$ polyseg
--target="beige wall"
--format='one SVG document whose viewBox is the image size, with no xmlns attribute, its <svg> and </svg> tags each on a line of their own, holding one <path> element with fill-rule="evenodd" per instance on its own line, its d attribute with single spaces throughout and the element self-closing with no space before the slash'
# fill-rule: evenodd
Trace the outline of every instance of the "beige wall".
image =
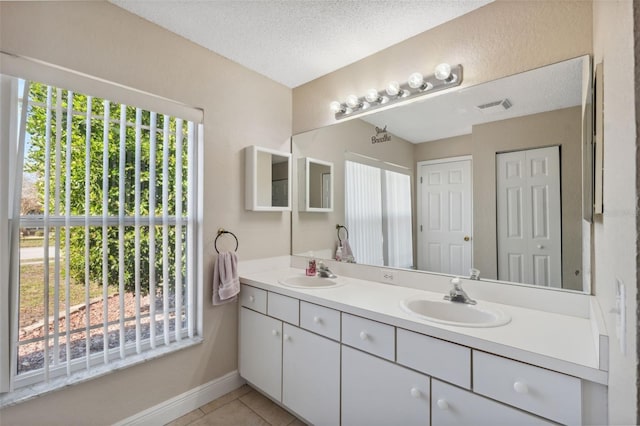
<svg viewBox="0 0 640 426">
<path fill-rule="evenodd" d="M 291 90 L 215 54 L 106 2 L 39 3 L 35 2 L 0 2 L 0 48 L 4 51 L 35 58 L 203 108 L 205 116 L 204 195 L 205 284 L 211 281 L 213 242 L 218 227 L 224 227 L 238 235 L 240 259 L 290 254 L 290 217 L 288 213 L 254 212 L 244 211 L 244 147 L 257 143 L 268 148 L 288 151 L 291 132 Z M 95 424 L 110 424 L 237 369 L 237 312 L 235 304 L 212 308 L 210 285 L 205 285 L 204 302 L 204 344 L 40 397 L 1 411 L 1 424 L 76 424 L 83 418 Z"/>
<path fill-rule="evenodd" d="M 299 201 L 297 197 L 293 203 L 292 226 L 293 233 L 292 244 L 292 253 L 296 254 L 311 251 L 316 255 L 330 249 L 335 250 L 337 243 L 336 224 L 345 225 L 344 184 L 344 172 L 345 152 L 352 152 L 387 161 L 413 170 L 413 153 L 414 145 L 393 135 L 390 142 L 371 144 L 371 137 L 376 135 L 375 126 L 361 120 L 355 119 L 331 126 L 293 136 L 294 176 L 301 176 L 298 170 L 301 166 L 300 158 L 308 157 L 334 163 L 334 207 L 332 212 L 298 212 Z M 298 194 L 299 180 L 294 178 L 293 194 Z M 345 141 L 345 143 L 334 143 L 337 141 Z"/>
<path fill-rule="evenodd" d="M 415 162 L 465 155 L 473 155 L 473 228 L 474 243 L 473 266 L 481 270 L 481 277 L 497 279 L 496 203 L 496 153 L 559 145 L 561 158 L 562 226 L 563 288 L 582 291 L 582 274 L 575 275 L 575 271 L 581 271 L 582 266 L 581 217 L 581 107 L 575 107 L 473 126 L 472 134 L 419 144 L 415 148 Z"/>
<path fill-rule="evenodd" d="M 417 71 L 428 73 L 440 62 L 459 63 L 464 66 L 464 80 L 461 87 L 473 85 L 592 52 L 592 4 L 588 1 L 576 1 L 498 0 L 468 14 L 398 44 L 341 69 L 293 89 L 293 130 L 297 133 L 335 123 L 333 116 L 328 107 L 331 101 L 344 99 L 350 94 L 362 94 L 372 87 L 383 89 L 389 81 L 406 79 L 411 73 Z"/>
<path fill-rule="evenodd" d="M 604 214 L 595 218 L 593 238 L 594 258 L 593 268 L 595 292 L 603 312 L 610 338 L 609 365 L 609 419 L 611 424 L 638 424 L 637 387 L 638 374 L 637 335 L 637 289 L 638 283 L 637 266 L 638 222 L 637 179 L 638 174 L 637 159 L 637 88 L 633 83 L 639 72 L 637 67 L 638 45 L 634 45 L 634 34 L 637 42 L 637 26 L 634 33 L 634 9 L 639 6 L 629 1 L 595 1 L 594 6 L 594 53 L 595 63 L 604 63 L 604 136 L 603 196 Z M 621 351 L 616 331 L 617 315 L 610 313 L 615 308 L 616 292 L 616 283 L 619 279 L 626 291 L 626 348 Z M 634 53 L 636 64 L 634 76 Z"/>
</svg>

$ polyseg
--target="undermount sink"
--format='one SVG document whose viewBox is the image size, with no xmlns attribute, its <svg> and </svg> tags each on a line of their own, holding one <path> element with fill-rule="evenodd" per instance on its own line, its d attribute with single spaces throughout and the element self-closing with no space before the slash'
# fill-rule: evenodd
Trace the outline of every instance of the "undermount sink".
<svg viewBox="0 0 640 426">
<path fill-rule="evenodd" d="M 286 286 L 298 288 L 324 288 L 333 287 L 341 285 L 337 279 L 323 278 L 316 276 L 294 275 L 278 281 L 279 283 Z"/>
<path fill-rule="evenodd" d="M 405 311 L 422 319 L 448 325 L 468 327 L 495 327 L 507 324 L 511 321 L 511 316 L 498 309 L 456 302 L 431 300 L 416 298 L 401 300 L 401 306 Z"/>
</svg>

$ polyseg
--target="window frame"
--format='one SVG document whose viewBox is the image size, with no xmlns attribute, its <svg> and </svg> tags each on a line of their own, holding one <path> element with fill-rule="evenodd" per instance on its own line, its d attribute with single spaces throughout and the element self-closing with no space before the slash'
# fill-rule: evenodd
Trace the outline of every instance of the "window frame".
<svg viewBox="0 0 640 426">
<path fill-rule="evenodd" d="M 167 115 L 193 123 L 194 136 L 191 140 L 191 146 L 187 146 L 190 174 L 181 182 L 188 182 L 191 204 L 183 206 L 190 214 L 186 223 L 182 217 L 169 216 L 163 217 L 163 223 L 158 223 L 158 216 L 127 216 L 123 224 L 117 217 L 108 217 L 104 223 L 102 216 L 91 216 L 92 226 L 115 225 L 177 225 L 181 223 L 185 230 L 185 253 L 192 258 L 187 272 L 191 281 L 193 313 L 187 316 L 188 327 L 180 333 L 170 332 L 176 337 L 166 346 L 163 334 L 157 335 L 154 344 L 148 339 L 138 344 L 134 341 L 125 343 L 125 357 L 121 359 L 120 347 L 108 349 L 106 358 L 103 350 L 90 355 L 70 360 L 68 371 L 66 361 L 50 368 L 48 377 L 42 377 L 42 369 L 17 374 L 18 330 L 18 303 L 19 245 L 15 230 L 26 225 L 42 226 L 43 216 L 34 216 L 26 219 L 16 214 L 16 202 L 22 194 L 13 194 L 12 188 L 21 187 L 21 171 L 3 167 L 0 176 L 0 226 L 13 229 L 10 244 L 0 244 L 0 265 L 10 264 L 9 268 L 0 270 L 0 386 L 0 408 L 58 388 L 81 382 L 200 343 L 203 338 L 203 239 L 202 235 L 203 209 L 203 154 L 204 142 L 203 111 L 171 100 L 39 61 L 0 52 L 0 74 L 39 82 L 110 100 L 114 104 L 124 104 Z M 23 163 L 10 161 L 9 157 L 19 155 L 16 142 L 18 132 L 15 126 L 5 126 L 16 122 L 15 115 L 7 115 L 8 106 L 17 99 L 8 100 L 4 83 L 0 96 L 3 130 L 0 136 L 0 155 L 11 166 Z M 61 230 L 66 226 L 85 226 L 88 222 L 83 216 L 72 218 L 65 223 L 57 223 Z M 21 131 L 23 133 L 26 112 L 23 107 Z M 184 143 L 190 142 L 186 137 Z"/>
</svg>

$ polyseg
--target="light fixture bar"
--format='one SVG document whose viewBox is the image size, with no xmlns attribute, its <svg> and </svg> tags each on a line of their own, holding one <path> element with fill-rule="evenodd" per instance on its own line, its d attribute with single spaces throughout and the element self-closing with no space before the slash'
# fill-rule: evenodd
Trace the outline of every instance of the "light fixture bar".
<svg viewBox="0 0 640 426">
<path fill-rule="evenodd" d="M 434 74 L 422 77 L 419 73 L 413 73 L 405 83 L 390 82 L 386 88 L 378 91 L 375 97 L 376 89 L 371 89 L 363 96 L 350 95 L 344 102 L 333 101 L 330 105 L 330 109 L 335 115 L 335 119 L 339 120 L 393 104 L 461 85 L 463 77 L 463 67 L 459 64 L 451 67 L 447 64 L 441 64 L 437 66 Z"/>
</svg>

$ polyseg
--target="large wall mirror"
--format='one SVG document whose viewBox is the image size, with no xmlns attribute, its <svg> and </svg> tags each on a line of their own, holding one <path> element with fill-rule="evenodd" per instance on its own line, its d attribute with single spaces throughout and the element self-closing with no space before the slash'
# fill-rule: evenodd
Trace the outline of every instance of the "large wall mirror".
<svg viewBox="0 0 640 426">
<path fill-rule="evenodd" d="M 479 270 L 481 279 L 578 291 L 590 291 L 584 271 L 590 249 L 583 241 L 583 228 L 589 229 L 582 203 L 589 205 L 591 195 L 583 190 L 583 180 L 590 181 L 591 167 L 583 164 L 591 146 L 591 62 L 587 55 L 482 84 L 448 91 L 428 98 L 293 136 L 292 151 L 294 159 L 312 157 L 333 163 L 334 195 L 333 211 L 320 216 L 294 210 L 292 214 L 292 254 L 333 259 L 338 242 L 335 225 L 347 226 L 349 241 L 356 263 L 420 270 L 468 277 L 472 268 Z"/>
</svg>

